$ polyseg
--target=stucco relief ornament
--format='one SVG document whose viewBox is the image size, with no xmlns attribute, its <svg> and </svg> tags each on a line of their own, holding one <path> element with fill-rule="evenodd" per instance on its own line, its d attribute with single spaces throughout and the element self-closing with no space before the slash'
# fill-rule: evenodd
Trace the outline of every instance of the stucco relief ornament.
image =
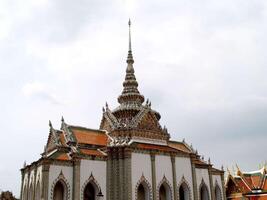
<svg viewBox="0 0 267 200">
<path fill-rule="evenodd" d="M 116 147 L 129 146 L 131 144 L 131 140 L 130 137 L 126 136 L 127 137 L 113 137 L 108 134 L 108 132 L 106 132 L 106 136 L 107 135 L 109 140 L 108 145 L 108 146 L 112 147 Z"/>
<path fill-rule="evenodd" d="M 62 169 L 59 175 L 53 182 L 51 187 L 51 191 L 50 194 L 51 200 L 53 200 L 54 187 L 56 186 L 57 182 L 61 181 L 59 182 L 63 183 L 64 188 L 65 187 L 67 188 L 65 188 L 67 192 L 66 195 L 66 200 L 69 200 L 70 198 L 70 185 L 68 181 L 65 177 L 62 171 Z"/>
<path fill-rule="evenodd" d="M 159 194 L 160 188 L 162 185 L 166 185 L 168 188 L 170 192 L 170 196 L 171 198 L 169 199 L 172 199 L 173 193 L 171 184 L 166 177 L 164 173 L 164 175 L 162 179 L 158 185 L 157 190 L 157 199 L 159 199 Z"/>
<path fill-rule="evenodd" d="M 139 180 L 136 185 L 135 190 L 135 200 L 139 199 L 138 198 L 138 189 L 140 184 L 142 184 L 144 188 L 145 187 L 146 187 L 149 193 L 149 200 L 152 200 L 152 187 L 148 180 L 145 178 L 144 174 L 142 174 L 141 178 Z"/>
<path fill-rule="evenodd" d="M 89 178 L 85 181 L 81 189 L 81 199 L 84 199 L 84 193 L 86 186 L 90 183 L 97 189 L 98 195 L 101 191 L 102 194 L 100 185 L 94 177 L 91 171 L 91 174 Z"/>
<path fill-rule="evenodd" d="M 180 187 L 185 185 L 188 190 L 188 194 L 189 200 L 191 200 L 192 199 L 191 192 L 190 184 L 188 182 L 185 178 L 184 175 L 183 175 L 180 181 L 180 183 L 179 183 L 177 188 L 179 189 Z"/>
</svg>

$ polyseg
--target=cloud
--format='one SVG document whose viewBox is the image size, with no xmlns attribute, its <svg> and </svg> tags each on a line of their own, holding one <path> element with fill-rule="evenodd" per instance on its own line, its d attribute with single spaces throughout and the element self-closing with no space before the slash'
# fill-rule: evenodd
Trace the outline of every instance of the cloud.
<svg viewBox="0 0 267 200">
<path fill-rule="evenodd" d="M 33 82 L 25 84 L 22 89 L 22 93 L 26 96 L 30 98 L 33 98 L 38 99 L 44 101 L 46 101 L 52 104 L 58 105 L 62 105 L 62 102 L 59 101 L 56 96 L 50 93 L 48 88 L 45 84 L 35 81 L 37 82 Z"/>
<path fill-rule="evenodd" d="M 121 91 L 126 64 L 128 31 L 127 27 L 128 17 L 132 19 L 132 43 L 135 65 L 136 76 L 139 83 L 139 91 L 152 101 L 152 106 L 162 114 L 161 124 L 167 126 L 173 138 L 180 140 L 184 138 L 207 157 L 211 157 L 218 168 L 221 164 L 230 165 L 235 160 L 244 171 L 254 169 L 262 160 L 262 143 L 266 140 L 267 96 L 266 64 L 267 0 L 246 1 L 240 0 L 229 0 L 179 1 L 171 0 L 163 3 L 159 0 L 149 1 L 119 0 L 112 1 L 98 0 L 91 1 L 83 0 L 74 1 L 70 0 L 35 0 L 15 1 L 5 0 L 0 2 L 0 89 L 5 98 L 0 98 L 2 107 L 0 119 L 3 123 L 2 132 L 12 134 L 14 139 L 10 140 L 10 134 L 3 134 L 2 138 L 5 142 L 0 151 L 0 157 L 5 159 L 7 167 L 0 169 L 0 188 L 9 188 L 19 195 L 18 171 L 25 159 L 29 162 L 38 159 L 47 138 L 47 122 L 49 118 L 57 124 L 62 114 L 69 123 L 98 128 L 101 117 L 101 108 L 107 100 L 110 107 L 114 109 L 117 105 L 117 98 Z M 9 155 L 3 150 L 15 145 L 24 151 L 17 152 L 10 149 Z M 5 170 L 9 171 L 10 177 L 5 176 Z"/>
</svg>

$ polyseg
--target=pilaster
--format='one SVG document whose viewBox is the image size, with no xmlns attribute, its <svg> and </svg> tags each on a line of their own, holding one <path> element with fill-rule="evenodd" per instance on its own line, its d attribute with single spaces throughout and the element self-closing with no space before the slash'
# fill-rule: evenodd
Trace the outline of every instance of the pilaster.
<svg viewBox="0 0 267 200">
<path fill-rule="evenodd" d="M 124 147 L 109 147 L 108 151 L 107 170 L 107 200 L 132 200 L 132 185 L 131 180 L 132 182 L 131 175 L 132 177 L 131 170 L 131 150 Z"/>
<path fill-rule="evenodd" d="M 131 150 L 126 148 L 124 151 L 124 176 L 125 188 L 124 186 L 125 191 L 120 191 L 126 195 L 124 200 L 132 200 L 132 175 L 131 154 Z"/>
<path fill-rule="evenodd" d="M 173 186 L 174 196 L 174 200 L 177 200 L 178 199 L 177 186 L 177 179 L 176 172 L 175 159 L 175 155 L 171 155 L 172 170 L 173 178 Z"/>
<path fill-rule="evenodd" d="M 224 177 L 224 172 L 221 173 L 221 178 L 222 190 L 223 196 L 223 200 L 224 200 L 228 199 L 226 197 L 226 191 Z"/>
<path fill-rule="evenodd" d="M 44 163 L 42 169 L 42 192 L 41 196 L 42 200 L 48 200 L 48 193 L 49 191 L 48 192 L 49 187 L 48 189 L 49 183 L 49 171 L 50 165 L 48 163 Z"/>
<path fill-rule="evenodd" d="M 73 198 L 73 200 L 80 199 L 80 170 L 81 160 L 77 158 L 74 158 L 73 165 L 73 188 L 72 186 L 73 190 L 72 192 Z"/>
<path fill-rule="evenodd" d="M 212 165 L 209 165 L 208 170 L 209 177 L 210 187 L 210 191 L 211 199 L 215 199 L 215 191 L 213 186 L 212 173 Z"/>
<path fill-rule="evenodd" d="M 119 171 L 120 173 L 118 177 L 119 179 L 119 188 L 122 188 L 127 185 L 124 184 L 126 184 L 125 179 L 126 175 L 124 169 L 124 163 L 125 165 L 124 158 L 124 150 L 123 148 L 119 148 L 118 151 L 118 157 Z M 119 195 L 119 199 L 117 200 L 124 200 L 124 192 L 121 192 L 120 190 Z"/>
<path fill-rule="evenodd" d="M 37 166 L 35 166 L 34 171 L 34 177 L 33 190 L 33 198 L 34 200 L 36 199 L 35 195 L 36 197 L 36 180 L 37 176 L 36 178 L 37 174 Z"/>
<path fill-rule="evenodd" d="M 111 180 L 112 176 L 112 162 L 110 153 L 109 151 L 107 158 L 107 163 L 106 172 L 107 176 L 106 187 L 106 199 L 109 200 L 111 199 L 111 194 L 112 188 L 111 190 L 112 184 Z"/>
<path fill-rule="evenodd" d="M 21 171 L 21 184 L 20 197 L 21 200 L 23 199 L 23 188 L 24 180 L 25 172 L 23 168 Z"/>
<path fill-rule="evenodd" d="M 27 185 L 26 199 L 29 199 L 30 185 L 30 171 L 31 170 L 27 169 L 27 177 L 28 175 L 27 182 L 28 180 Z"/>
<path fill-rule="evenodd" d="M 156 200 L 157 195 L 156 194 L 156 173 L 155 158 L 155 154 L 151 153 L 150 156 L 151 154 L 151 163 L 152 179 L 152 184 L 153 196 L 153 200 Z"/>
<path fill-rule="evenodd" d="M 192 177 L 193 189 L 194 199 L 197 200 L 198 200 L 198 188 L 196 178 L 196 170 L 194 161 L 194 157 L 192 156 L 190 157 L 191 163 Z"/>
<path fill-rule="evenodd" d="M 115 164 L 114 162 L 115 166 L 115 170 L 116 174 L 114 178 L 115 180 L 115 199 L 118 200 L 119 200 L 120 190 L 119 178 L 120 176 L 119 168 L 118 155 L 118 150 L 116 147 L 115 151 L 116 149 L 114 157 Z"/>
</svg>

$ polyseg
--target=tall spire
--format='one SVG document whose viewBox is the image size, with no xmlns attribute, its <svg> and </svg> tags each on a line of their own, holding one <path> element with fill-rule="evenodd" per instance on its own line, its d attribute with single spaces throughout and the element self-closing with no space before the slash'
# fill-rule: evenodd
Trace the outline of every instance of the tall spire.
<svg viewBox="0 0 267 200">
<path fill-rule="evenodd" d="M 132 54 L 131 39 L 131 22 L 130 18 L 128 22 L 129 28 L 129 47 L 128 52 L 127 63 L 132 63 L 133 65 L 134 62 Z"/>
<path fill-rule="evenodd" d="M 144 97 L 139 93 L 138 88 L 138 84 L 135 77 L 133 65 L 134 62 L 132 54 L 131 34 L 131 23 L 130 18 L 128 23 L 129 27 L 129 46 L 127 60 L 126 59 L 127 64 L 125 80 L 123 83 L 123 89 L 122 93 L 118 98 L 118 102 L 121 104 L 130 104 L 128 103 L 142 104 L 144 101 Z"/>
</svg>

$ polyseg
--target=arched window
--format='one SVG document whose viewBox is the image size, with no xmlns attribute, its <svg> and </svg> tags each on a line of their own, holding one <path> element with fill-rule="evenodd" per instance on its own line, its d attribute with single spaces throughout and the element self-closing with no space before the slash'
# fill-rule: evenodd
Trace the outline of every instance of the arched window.
<svg viewBox="0 0 267 200">
<path fill-rule="evenodd" d="M 220 187 L 217 185 L 215 187 L 215 199 L 218 200 L 222 200 L 221 191 Z"/>
<path fill-rule="evenodd" d="M 65 188 L 66 188 L 63 182 L 62 181 L 58 181 L 55 186 L 54 189 L 53 196 L 53 200 L 65 200 L 66 198 L 66 192 Z"/>
<path fill-rule="evenodd" d="M 40 200 L 41 198 L 41 188 L 39 180 L 36 186 L 35 200 Z"/>
<path fill-rule="evenodd" d="M 182 183 L 179 188 L 179 200 L 189 200 L 190 198 L 190 192 L 188 187 L 186 183 Z"/>
<path fill-rule="evenodd" d="M 161 185 L 159 189 L 159 200 L 171 200 L 171 190 L 168 184 L 164 183 L 162 184 Z"/>
<path fill-rule="evenodd" d="M 83 199 L 84 200 L 96 200 L 96 196 L 99 192 L 99 190 L 97 186 L 91 181 L 86 185 L 86 186 L 84 190 Z"/>
<path fill-rule="evenodd" d="M 205 184 L 202 184 L 201 188 L 200 189 L 200 200 L 209 200 L 209 195 L 207 187 Z"/>
</svg>

